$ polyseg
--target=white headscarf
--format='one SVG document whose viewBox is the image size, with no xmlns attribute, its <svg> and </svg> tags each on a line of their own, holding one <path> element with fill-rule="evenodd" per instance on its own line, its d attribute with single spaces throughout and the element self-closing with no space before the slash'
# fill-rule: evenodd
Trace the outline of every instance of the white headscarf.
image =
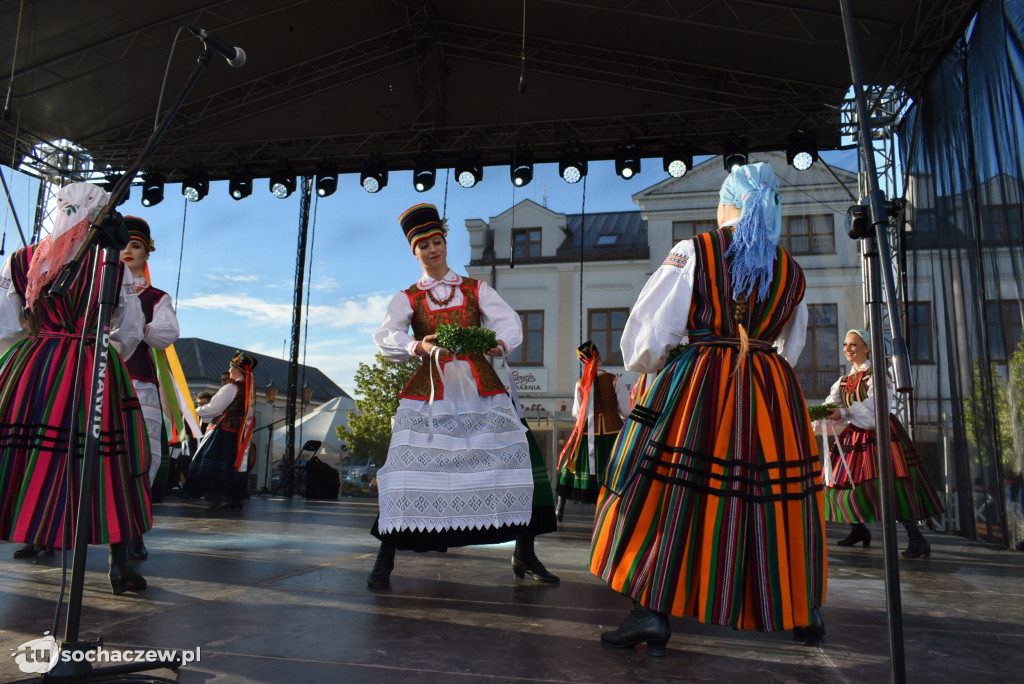
<svg viewBox="0 0 1024 684">
<path fill-rule="evenodd" d="M 58 212 L 53 231 L 36 245 L 27 274 L 26 307 L 30 308 L 46 286 L 54 280 L 64 265 L 73 257 L 87 236 L 92 223 L 108 201 L 109 195 L 104 189 L 90 183 L 78 182 L 64 186 L 57 194 Z"/>
<path fill-rule="evenodd" d="M 739 167 L 728 175 L 720 190 L 720 201 L 726 205 L 741 208 L 741 215 L 734 228 L 732 242 L 725 255 L 734 259 L 730 269 L 733 297 L 740 297 L 757 287 L 757 300 L 764 300 L 770 292 L 776 250 L 781 230 L 781 202 L 777 191 L 778 183 L 772 166 L 764 161 Z"/>
</svg>

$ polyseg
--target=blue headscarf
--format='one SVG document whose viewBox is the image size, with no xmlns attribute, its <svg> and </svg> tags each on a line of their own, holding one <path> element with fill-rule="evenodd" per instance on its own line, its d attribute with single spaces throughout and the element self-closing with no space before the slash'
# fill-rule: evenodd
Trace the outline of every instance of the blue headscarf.
<svg viewBox="0 0 1024 684">
<path fill-rule="evenodd" d="M 776 251 L 781 229 L 781 203 L 777 192 L 778 183 L 771 165 L 763 162 L 738 167 L 728 175 L 720 190 L 720 202 L 741 209 L 741 215 L 733 230 L 733 240 L 725 255 L 734 257 L 731 268 L 731 284 L 734 297 L 743 295 L 757 286 L 757 300 L 764 300 L 770 292 Z"/>
</svg>

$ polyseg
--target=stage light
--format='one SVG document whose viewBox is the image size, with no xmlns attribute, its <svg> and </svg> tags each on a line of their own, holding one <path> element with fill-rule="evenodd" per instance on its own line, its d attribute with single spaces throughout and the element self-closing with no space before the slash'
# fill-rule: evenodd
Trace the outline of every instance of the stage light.
<svg viewBox="0 0 1024 684">
<path fill-rule="evenodd" d="M 360 182 L 361 186 L 369 193 L 376 193 L 388 185 L 388 170 L 380 158 L 376 156 L 372 156 L 367 162 L 361 175 Z"/>
<path fill-rule="evenodd" d="M 533 159 L 531 154 L 524 150 L 520 150 L 515 155 L 513 162 L 510 166 L 510 176 L 514 185 L 518 187 L 522 187 L 529 184 L 533 178 Z"/>
<path fill-rule="evenodd" d="M 748 154 L 746 148 L 733 141 L 726 141 L 723 145 L 723 162 L 725 170 L 730 173 L 735 169 L 748 164 Z"/>
<path fill-rule="evenodd" d="M 196 169 L 188 174 L 182 184 L 182 194 L 189 202 L 197 202 L 204 198 L 208 193 L 209 189 L 209 179 L 207 174 L 201 169 Z"/>
<path fill-rule="evenodd" d="M 273 172 L 269 178 L 269 190 L 277 199 L 284 199 L 288 197 L 295 191 L 296 185 L 296 179 L 294 171 L 285 165 L 281 165 Z"/>
<path fill-rule="evenodd" d="M 455 166 L 455 175 L 458 182 L 463 188 L 472 188 L 483 179 L 483 168 L 478 156 L 471 156 L 464 159 Z"/>
<path fill-rule="evenodd" d="M 630 142 L 621 144 L 616 147 L 615 162 L 615 170 L 617 174 L 624 179 L 630 179 L 640 172 L 641 167 L 640 152 L 639 146 L 634 143 Z"/>
<path fill-rule="evenodd" d="M 572 184 L 579 182 L 583 177 L 587 175 L 588 165 L 584 155 L 581 149 L 573 147 L 567 150 L 559 164 L 559 173 L 565 182 Z"/>
<path fill-rule="evenodd" d="M 142 196 L 141 204 L 146 207 L 150 207 L 160 203 L 164 198 L 164 189 L 165 177 L 161 174 L 157 172 L 150 172 L 143 175 Z"/>
<path fill-rule="evenodd" d="M 251 195 L 253 188 L 253 174 L 249 169 L 241 168 L 230 173 L 229 178 L 229 193 L 232 198 L 236 200 L 240 200 Z"/>
<path fill-rule="evenodd" d="M 415 162 L 413 180 L 414 187 L 417 192 L 425 192 L 433 188 L 436 178 L 436 168 L 429 156 L 423 155 Z"/>
<path fill-rule="evenodd" d="M 693 166 L 693 156 L 680 148 L 672 146 L 666 153 L 663 158 L 663 168 L 672 178 L 679 178 L 684 176 Z"/>
<path fill-rule="evenodd" d="M 122 177 L 124 175 L 120 173 L 111 173 L 106 175 L 104 182 L 102 184 L 103 188 L 110 194 L 112 194 L 115 187 Z M 117 205 L 118 207 L 130 198 L 130 182 L 126 187 L 125 191 Z"/>
<path fill-rule="evenodd" d="M 337 166 L 333 163 L 327 162 L 317 168 L 315 185 L 317 197 L 327 197 L 333 194 L 337 190 L 338 172 Z"/>
<path fill-rule="evenodd" d="M 787 163 L 793 166 L 797 171 L 804 171 L 810 168 L 818 158 L 817 145 L 813 135 L 802 133 L 798 133 L 791 137 L 790 142 L 786 151 L 787 159 Z"/>
</svg>

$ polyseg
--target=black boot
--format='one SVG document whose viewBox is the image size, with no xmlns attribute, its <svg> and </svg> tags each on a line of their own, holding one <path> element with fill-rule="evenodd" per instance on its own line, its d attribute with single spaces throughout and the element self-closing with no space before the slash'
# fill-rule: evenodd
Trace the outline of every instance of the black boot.
<svg viewBox="0 0 1024 684">
<path fill-rule="evenodd" d="M 566 502 L 565 498 L 561 496 L 558 496 L 555 512 L 556 518 L 558 522 L 562 522 L 564 514 L 564 510 Z"/>
<path fill-rule="evenodd" d="M 664 656 L 666 644 L 671 635 L 671 631 L 668 616 L 663 613 L 659 613 L 634 602 L 634 608 L 617 630 L 602 633 L 601 643 L 612 648 L 631 648 L 642 642 L 647 642 L 649 656 Z"/>
<path fill-rule="evenodd" d="M 803 640 L 806 646 L 814 647 L 819 645 L 824 641 L 825 631 L 825 627 L 818 607 L 811 610 L 809 617 L 810 623 L 807 627 L 796 627 L 793 632 L 794 640 L 800 641 Z"/>
<path fill-rule="evenodd" d="M 141 590 L 146 588 L 147 584 L 145 578 L 134 569 L 130 564 L 127 557 L 128 543 L 124 541 L 110 544 L 109 561 L 110 568 L 109 577 L 113 595 L 121 595 L 127 590 Z"/>
<path fill-rule="evenodd" d="M 144 560 L 148 558 L 148 551 L 144 543 L 143 536 L 139 535 L 131 539 L 128 543 L 128 555 L 129 559 Z"/>
<path fill-rule="evenodd" d="M 373 568 L 367 578 L 367 585 L 369 588 L 380 589 L 386 588 L 390 586 L 390 575 L 394 568 L 395 550 L 394 546 L 382 541 Z"/>
<path fill-rule="evenodd" d="M 17 559 L 34 558 L 44 549 L 42 547 L 31 543 L 29 543 L 13 551 L 13 558 Z"/>
<path fill-rule="evenodd" d="M 525 533 L 516 536 L 516 545 L 511 562 L 513 571 L 517 579 L 522 579 L 528 574 L 534 579 L 547 584 L 560 584 L 560 579 L 548 571 L 537 557 L 534 548 L 534 535 Z"/>
<path fill-rule="evenodd" d="M 903 524 L 908 534 L 909 540 L 909 544 L 906 550 L 902 554 L 903 557 L 911 559 L 923 556 L 927 558 L 930 557 L 930 545 L 920 531 L 915 521 L 904 521 Z"/>
<path fill-rule="evenodd" d="M 871 531 L 862 523 L 852 523 L 852 529 L 848 536 L 843 539 L 838 541 L 836 545 L 847 547 L 856 545 L 858 543 L 863 542 L 863 547 L 869 547 L 871 539 Z"/>
</svg>

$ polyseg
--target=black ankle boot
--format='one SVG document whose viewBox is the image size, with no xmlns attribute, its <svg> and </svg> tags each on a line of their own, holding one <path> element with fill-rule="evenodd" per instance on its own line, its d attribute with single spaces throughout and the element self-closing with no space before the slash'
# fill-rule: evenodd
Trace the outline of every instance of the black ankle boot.
<svg viewBox="0 0 1024 684">
<path fill-rule="evenodd" d="M 109 578 L 113 595 L 123 594 L 127 590 L 141 590 L 146 588 L 147 584 L 145 578 L 134 569 L 130 564 L 127 557 L 128 543 L 124 541 L 110 544 L 109 561 Z"/>
<path fill-rule="evenodd" d="M 144 543 L 143 536 L 139 535 L 131 539 L 128 543 L 128 557 L 131 559 L 144 560 L 148 558 L 148 551 Z"/>
<path fill-rule="evenodd" d="M 565 498 L 561 496 L 558 496 L 555 512 L 556 518 L 558 522 L 562 522 L 564 514 L 564 510 L 566 502 Z"/>
<path fill-rule="evenodd" d="M 843 539 L 838 541 L 836 545 L 847 547 L 856 545 L 858 543 L 863 542 L 863 547 L 870 547 L 871 535 L 870 530 L 862 523 L 853 523 L 851 531 L 848 536 Z"/>
<path fill-rule="evenodd" d="M 390 586 L 390 575 L 394 568 L 395 548 L 388 543 L 382 542 L 373 567 L 367 578 L 367 585 L 369 588 L 380 589 L 386 588 Z"/>
<path fill-rule="evenodd" d="M 804 641 L 805 645 L 813 647 L 820 645 L 824 641 L 825 631 L 825 627 L 818 608 L 813 608 L 809 615 L 810 624 L 806 626 L 796 627 L 793 632 L 794 640 L 800 641 Z"/>
<path fill-rule="evenodd" d="M 516 578 L 522 579 L 528 574 L 534 579 L 546 584 L 559 584 L 561 579 L 548 571 L 537 557 L 534 548 L 534 536 L 530 534 L 522 534 L 516 536 L 516 545 L 511 562 L 512 568 Z"/>
<path fill-rule="evenodd" d="M 909 541 L 907 549 L 902 552 L 902 556 L 910 559 L 922 557 L 930 558 L 930 545 L 920 531 L 915 521 L 904 521 L 903 524 L 908 533 Z"/>
<path fill-rule="evenodd" d="M 34 558 L 43 550 L 42 547 L 29 543 L 13 551 L 13 558 L 17 559 Z"/>
<path fill-rule="evenodd" d="M 640 605 L 634 602 L 634 608 L 617 630 L 602 633 L 601 643 L 612 648 L 631 648 L 640 643 L 647 642 L 649 656 L 664 656 L 667 642 L 671 635 L 671 631 L 668 616 Z"/>
</svg>

